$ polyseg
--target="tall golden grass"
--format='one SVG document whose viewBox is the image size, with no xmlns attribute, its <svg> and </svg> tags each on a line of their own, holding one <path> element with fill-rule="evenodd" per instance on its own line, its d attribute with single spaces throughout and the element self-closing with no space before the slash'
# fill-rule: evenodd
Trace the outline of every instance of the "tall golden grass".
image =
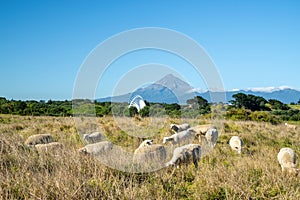
<svg viewBox="0 0 300 200">
<path fill-rule="evenodd" d="M 293 147 L 299 158 L 300 146 L 300 133 L 299 128 L 295 130 L 288 129 L 283 125 L 273 125 L 266 123 L 231 121 L 225 121 L 224 126 L 219 128 L 220 136 L 216 147 L 210 154 L 202 158 L 199 164 L 199 171 L 195 170 L 193 165 L 183 166 L 176 168 L 165 168 L 152 173 L 132 173 L 122 172 L 105 166 L 95 158 L 78 153 L 77 149 L 85 145 L 77 131 L 73 118 L 53 117 L 37 117 L 0 115 L 0 199 L 7 199 L 300 199 L 300 177 L 291 176 L 287 174 L 282 174 L 280 166 L 277 160 L 277 153 L 281 147 Z M 121 127 L 125 127 L 128 119 L 119 119 L 122 126 L 118 127 L 115 119 L 111 117 L 96 118 L 97 125 L 90 118 L 82 118 L 81 129 L 89 132 L 101 130 L 109 140 L 133 152 L 142 140 L 125 133 Z M 38 154 L 34 149 L 24 146 L 24 142 L 28 136 L 41 133 L 51 133 L 56 141 L 61 142 L 65 147 L 61 150 L 46 154 Z M 169 135 L 168 126 L 171 122 L 181 122 L 177 119 L 156 120 L 154 124 L 145 119 L 134 119 L 139 126 L 149 126 L 147 130 L 156 132 L 152 137 L 156 143 L 161 143 L 164 136 Z M 241 156 L 229 149 L 228 141 L 232 135 L 240 135 L 245 145 Z M 199 124 L 199 120 L 184 120 L 193 125 Z M 159 130 L 155 124 L 159 125 Z"/>
</svg>

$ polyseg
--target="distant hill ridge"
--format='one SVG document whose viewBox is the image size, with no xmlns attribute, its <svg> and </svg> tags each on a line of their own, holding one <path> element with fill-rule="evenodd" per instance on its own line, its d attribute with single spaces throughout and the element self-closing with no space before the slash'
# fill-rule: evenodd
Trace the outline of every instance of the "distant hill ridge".
<svg viewBox="0 0 300 200">
<path fill-rule="evenodd" d="M 208 92 L 210 91 L 202 92 L 193 92 L 197 90 L 184 81 L 177 77 L 171 74 L 168 74 L 161 79 L 152 84 L 151 84 L 144 88 L 140 88 L 135 91 L 134 92 L 118 96 L 97 99 L 97 101 L 102 102 L 108 101 L 117 102 L 127 102 L 135 95 L 139 95 L 149 102 L 170 103 L 185 103 L 187 99 L 191 99 L 195 96 L 200 96 L 206 99 L 211 103 L 211 97 L 210 97 L 212 93 L 219 93 L 217 92 Z M 227 102 L 233 99 L 232 95 L 239 93 L 251 94 L 257 96 L 261 96 L 267 100 L 272 99 L 276 99 L 284 103 L 288 104 L 292 102 L 297 102 L 300 98 L 300 91 L 298 90 L 287 87 L 283 87 L 277 88 L 273 87 L 269 87 L 264 90 L 264 88 L 257 88 L 244 90 L 240 89 L 232 91 L 226 91 L 225 93 Z"/>
</svg>

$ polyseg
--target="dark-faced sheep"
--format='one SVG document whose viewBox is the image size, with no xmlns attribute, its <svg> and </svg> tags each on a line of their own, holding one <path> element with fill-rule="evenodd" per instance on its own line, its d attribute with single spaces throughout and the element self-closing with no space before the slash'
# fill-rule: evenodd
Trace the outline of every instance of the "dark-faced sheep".
<svg viewBox="0 0 300 200">
<path fill-rule="evenodd" d="M 190 125 L 186 123 L 179 125 L 175 124 L 171 124 L 170 126 L 170 130 L 176 132 L 180 132 L 186 130 L 190 128 Z"/>
</svg>

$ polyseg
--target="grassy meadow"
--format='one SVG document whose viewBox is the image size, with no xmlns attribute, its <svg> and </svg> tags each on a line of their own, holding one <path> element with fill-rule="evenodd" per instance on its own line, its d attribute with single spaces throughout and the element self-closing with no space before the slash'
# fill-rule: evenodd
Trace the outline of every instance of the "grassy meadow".
<svg viewBox="0 0 300 200">
<path fill-rule="evenodd" d="M 76 123 L 72 117 L 40 117 L 5 115 L 0 115 L 0 198 L 5 199 L 300 199 L 300 176 L 296 177 L 281 173 L 281 168 L 277 160 L 277 153 L 281 147 L 292 147 L 300 159 L 300 126 L 295 129 L 286 127 L 282 124 L 274 125 L 269 123 L 245 121 L 224 121 L 219 128 L 219 138 L 216 147 L 210 154 L 203 157 L 199 163 L 199 171 L 195 170 L 193 165 L 176 167 L 164 168 L 158 171 L 150 173 L 127 173 L 107 167 L 93 157 L 80 154 L 77 150 L 85 145 L 77 131 L 85 131 L 89 133 L 101 130 L 110 142 L 122 146 L 126 151 L 133 152 L 143 140 L 129 135 L 125 131 L 131 130 L 133 126 L 147 127 L 144 134 L 154 139 L 154 143 L 162 143 L 162 138 L 170 134 L 168 130 L 169 124 L 175 122 L 183 122 L 178 119 L 140 119 L 120 118 L 116 119 L 112 117 L 93 118 L 81 118 L 76 120 L 80 121 L 80 127 L 76 127 Z M 51 133 L 55 140 L 63 144 L 65 148 L 46 154 L 39 154 L 34 149 L 25 146 L 24 142 L 31 134 Z M 243 153 L 239 155 L 231 150 L 228 144 L 229 138 L 234 135 L 239 135 L 244 143 Z M 206 119 L 188 119 L 183 121 L 193 125 L 211 123 Z M 199 141 L 195 139 L 195 143 Z"/>
</svg>

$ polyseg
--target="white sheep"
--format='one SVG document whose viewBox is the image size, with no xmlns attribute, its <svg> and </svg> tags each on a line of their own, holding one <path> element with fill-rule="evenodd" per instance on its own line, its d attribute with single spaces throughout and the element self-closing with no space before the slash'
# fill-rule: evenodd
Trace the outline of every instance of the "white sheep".
<svg viewBox="0 0 300 200">
<path fill-rule="evenodd" d="M 189 130 L 182 131 L 174 134 L 168 137 L 164 137 L 163 140 L 163 144 L 164 144 L 170 140 L 173 145 L 179 145 L 179 146 L 190 143 L 194 138 L 195 134 L 194 130 L 192 129 L 187 129 Z"/>
<path fill-rule="evenodd" d="M 205 137 L 207 141 L 210 146 L 215 147 L 218 137 L 218 132 L 216 128 L 217 127 L 212 127 L 208 129 L 205 135 Z"/>
<path fill-rule="evenodd" d="M 196 135 L 205 135 L 205 134 L 210 127 L 211 129 L 212 125 L 210 124 L 205 124 L 203 125 L 199 125 L 191 127 L 190 129 L 193 129 L 195 131 Z"/>
<path fill-rule="evenodd" d="M 112 150 L 113 146 L 114 145 L 110 142 L 106 141 L 102 141 L 102 142 L 95 143 L 86 145 L 85 147 L 79 149 L 79 152 L 90 154 L 96 156 L 100 156 L 105 154 Z"/>
<path fill-rule="evenodd" d="M 160 164 L 165 162 L 166 156 L 166 150 L 164 146 L 156 144 L 153 144 L 153 140 L 146 140 L 142 142 L 138 148 L 134 151 L 133 160 L 134 163 L 143 163 L 155 165 L 160 165 Z"/>
<path fill-rule="evenodd" d="M 51 152 L 56 151 L 63 148 L 63 145 L 61 143 L 57 142 L 50 142 L 52 143 L 43 144 L 39 144 L 35 145 L 35 147 L 37 150 L 37 151 L 41 153 L 42 152 Z"/>
<path fill-rule="evenodd" d="M 286 172 L 292 173 L 296 175 L 297 175 L 299 171 L 300 170 L 296 168 L 296 155 L 293 149 L 285 147 L 286 148 L 281 148 L 277 156 L 277 158 L 281 166 L 282 170 L 282 172 Z"/>
<path fill-rule="evenodd" d="M 242 151 L 242 146 L 243 144 L 241 138 L 237 136 L 232 136 L 230 140 L 229 139 L 229 144 L 232 149 L 233 150 L 237 151 L 240 155 Z"/>
<path fill-rule="evenodd" d="M 81 147 L 78 151 L 81 153 L 88 154 L 92 156 L 98 160 L 102 163 L 112 168 L 121 170 L 122 171 L 127 171 L 132 165 L 132 153 L 128 152 L 121 147 L 112 143 L 108 141 L 102 141 L 100 142 L 95 143 L 91 144 L 88 144 L 82 148 Z"/>
<path fill-rule="evenodd" d="M 148 140 L 144 140 L 135 151 L 134 154 L 140 153 L 139 152 L 139 151 L 143 151 L 141 150 L 152 145 L 153 144 L 153 140 L 147 139 Z"/>
<path fill-rule="evenodd" d="M 93 132 L 95 133 L 87 134 L 83 134 L 83 138 L 85 141 L 86 142 L 89 144 L 99 142 L 105 140 L 104 136 L 99 132 Z"/>
<path fill-rule="evenodd" d="M 179 125 L 175 124 L 171 124 L 170 126 L 170 130 L 176 132 L 180 132 L 186 130 L 190 128 L 190 125 L 186 123 Z"/>
<path fill-rule="evenodd" d="M 25 142 L 25 145 L 32 146 L 39 144 L 44 144 L 53 142 L 53 137 L 49 134 L 35 134 L 37 135 L 33 135 L 29 136 Z"/>
<path fill-rule="evenodd" d="M 198 144 L 186 144 L 188 145 L 181 146 L 174 149 L 173 155 L 171 160 L 164 165 L 167 167 L 173 165 L 178 165 L 182 163 L 186 163 L 187 166 L 189 164 L 187 163 L 193 162 L 196 169 L 198 168 L 198 163 L 201 157 L 201 146 Z"/>
</svg>

